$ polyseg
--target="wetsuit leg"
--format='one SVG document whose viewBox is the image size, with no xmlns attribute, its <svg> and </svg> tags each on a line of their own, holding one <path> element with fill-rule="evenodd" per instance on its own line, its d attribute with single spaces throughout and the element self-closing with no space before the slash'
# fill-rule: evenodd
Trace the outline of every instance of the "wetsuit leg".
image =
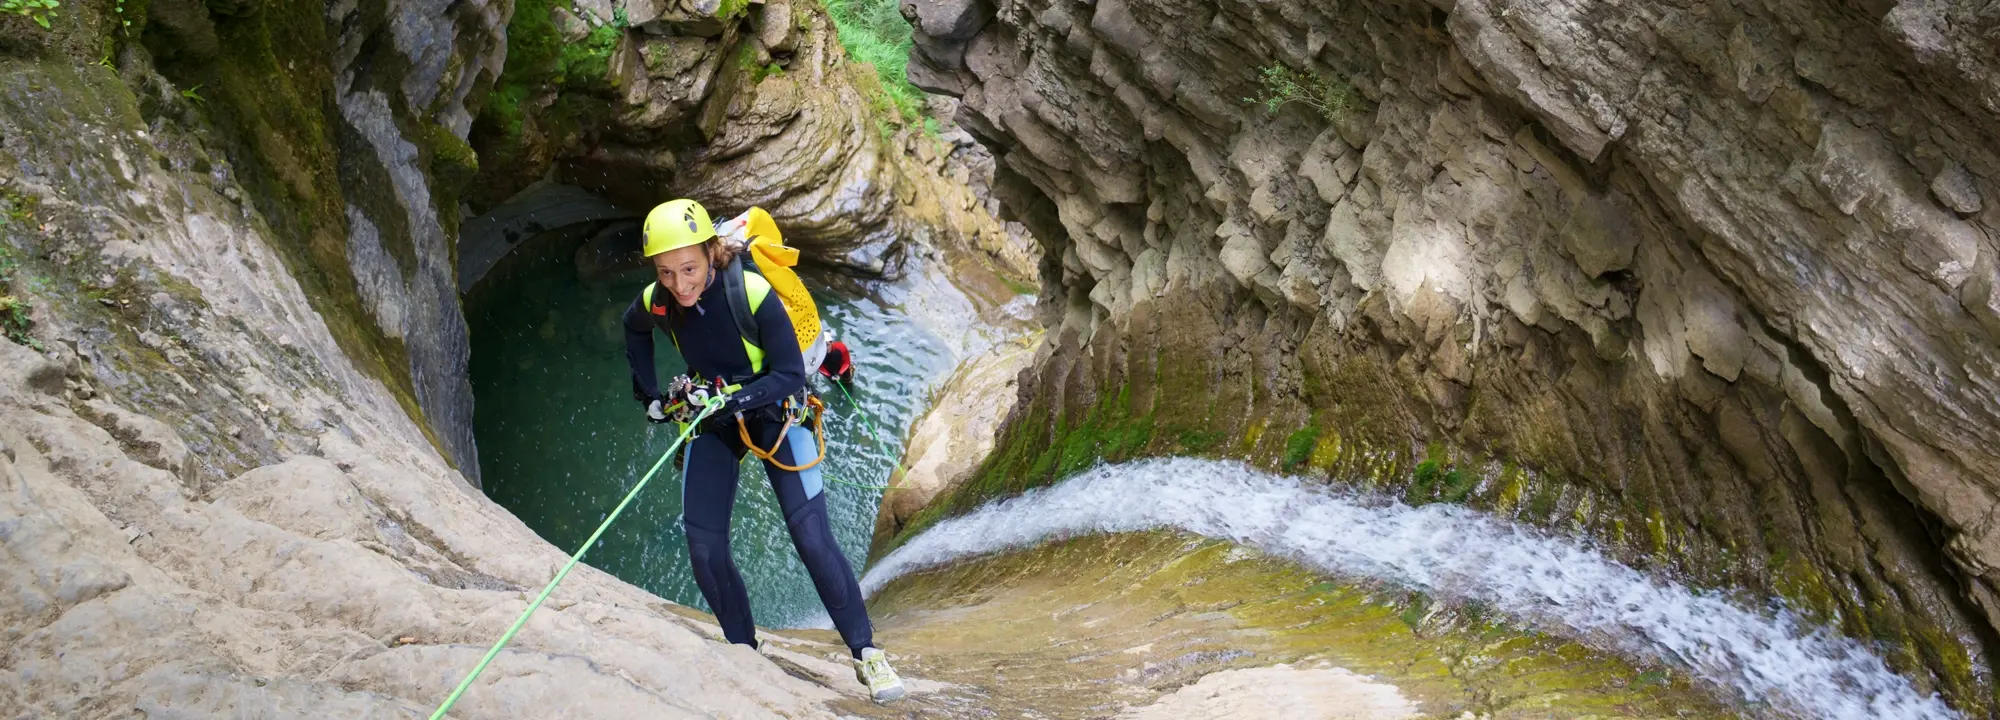
<svg viewBox="0 0 2000 720">
<path fill-rule="evenodd" d="M 682 492 L 684 525 L 691 565 L 698 587 L 729 642 L 755 646 L 755 629 L 746 588 L 731 555 L 729 535 L 732 511 L 738 484 L 738 464 L 744 451 L 739 441 L 732 443 L 713 433 L 704 433 L 692 439 L 684 459 Z"/>
<path fill-rule="evenodd" d="M 827 512 L 819 466 L 800 472 L 783 470 L 766 461 L 765 469 L 786 520 L 796 550 L 807 568 L 822 602 L 846 644 L 857 654 L 861 648 L 872 646 L 872 629 L 855 573 L 836 542 Z M 817 443 L 806 428 L 792 428 L 777 458 L 794 467 L 818 454 Z M 781 425 L 775 423 L 766 423 L 756 431 L 758 442 L 765 447 L 771 446 Z"/>
</svg>

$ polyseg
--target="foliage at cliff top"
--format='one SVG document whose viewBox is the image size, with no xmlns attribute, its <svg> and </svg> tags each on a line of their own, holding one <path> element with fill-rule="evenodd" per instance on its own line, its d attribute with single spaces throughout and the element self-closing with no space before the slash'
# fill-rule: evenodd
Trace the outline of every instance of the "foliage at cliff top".
<svg viewBox="0 0 2000 720">
<path fill-rule="evenodd" d="M 921 117 L 924 94 L 909 82 L 906 75 L 908 57 L 913 44 L 912 28 L 902 16 L 897 0 L 824 0 L 834 24 L 839 41 L 855 61 L 871 65 L 879 77 L 884 91 L 904 120 L 913 121 Z"/>
<path fill-rule="evenodd" d="M 44 29 L 50 28 L 50 17 L 54 15 L 59 4 L 58 0 L 0 0 L 0 13 L 18 15 L 30 18 Z"/>
</svg>

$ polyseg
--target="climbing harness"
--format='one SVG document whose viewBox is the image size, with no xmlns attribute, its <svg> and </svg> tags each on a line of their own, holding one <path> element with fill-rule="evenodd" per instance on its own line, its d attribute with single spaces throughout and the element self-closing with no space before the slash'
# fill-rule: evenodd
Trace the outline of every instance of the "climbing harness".
<svg viewBox="0 0 2000 720">
<path fill-rule="evenodd" d="M 596 544 L 608 528 L 640 493 L 668 460 L 676 454 L 692 433 L 697 424 L 722 406 L 721 396 L 712 396 L 706 400 L 692 422 L 684 427 L 681 433 L 626 496 L 613 510 L 532 602 L 431 716 L 429 720 L 440 720 L 453 706 L 479 675 L 525 624 L 529 618 L 547 599 L 560 582 L 566 577 L 589 549 Z"/>
<path fill-rule="evenodd" d="M 740 414 L 737 418 L 739 438 L 748 453 L 783 470 L 799 472 L 818 466 L 825 460 L 827 443 L 824 423 L 827 407 L 817 394 L 808 389 L 803 389 L 798 393 L 785 399 L 780 407 L 784 424 L 777 435 L 779 443 L 768 449 L 759 447 L 748 433 L 747 423 Z M 724 398 L 740 386 L 723 384 L 721 380 L 705 381 L 687 376 L 678 376 L 668 383 L 665 396 L 670 403 L 664 410 L 675 421 L 689 426 L 693 421 L 686 418 L 695 408 L 704 407 L 710 398 Z M 776 458 L 777 451 L 794 426 L 809 427 L 817 442 L 817 456 L 808 462 L 794 466 Z M 842 387 L 841 391 L 857 414 L 861 415 L 870 438 L 881 442 L 861 405 Z M 901 488 L 889 485 L 875 485 L 856 483 L 825 475 L 823 479 L 839 485 L 866 490 L 893 490 Z M 898 461 L 895 469 L 905 470 Z"/>
</svg>

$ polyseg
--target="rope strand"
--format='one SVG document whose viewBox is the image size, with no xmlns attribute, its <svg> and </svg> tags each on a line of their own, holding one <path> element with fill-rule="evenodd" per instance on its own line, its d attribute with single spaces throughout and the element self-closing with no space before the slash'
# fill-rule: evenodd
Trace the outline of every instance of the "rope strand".
<svg viewBox="0 0 2000 720">
<path fill-rule="evenodd" d="M 586 542 L 580 547 L 506 632 L 488 651 L 481 660 L 431 716 L 429 720 L 440 720 L 455 704 L 480 674 L 521 629 L 529 618 L 546 600 L 590 548 L 596 544 L 607 529 L 646 486 L 670 457 L 674 455 L 691 434 L 708 415 L 712 414 L 718 405 L 711 405 L 704 408 L 692 424 L 687 425 L 669 448 L 597 528 Z"/>
<path fill-rule="evenodd" d="M 849 402 L 850 406 L 862 420 L 868 436 L 872 441 L 883 444 L 868 414 L 858 401 L 849 393 L 844 384 L 837 380 L 830 379 L 829 382 L 837 388 Z M 841 485 L 861 489 L 889 491 L 906 489 L 895 485 L 867 485 L 845 481 L 830 476 L 825 479 Z M 909 472 L 897 459 L 894 463 L 894 470 L 902 472 L 905 478 Z"/>
</svg>

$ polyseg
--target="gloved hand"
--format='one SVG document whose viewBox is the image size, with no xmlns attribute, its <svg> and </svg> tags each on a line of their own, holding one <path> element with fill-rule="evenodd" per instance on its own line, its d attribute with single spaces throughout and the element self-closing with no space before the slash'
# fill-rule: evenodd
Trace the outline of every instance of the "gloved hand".
<svg viewBox="0 0 2000 720">
<path fill-rule="evenodd" d="M 662 424 L 668 422 L 669 418 L 664 411 L 662 399 L 651 399 L 646 408 L 646 415 L 649 422 L 656 424 Z"/>
<path fill-rule="evenodd" d="M 738 432 L 737 411 L 727 397 L 721 396 L 709 398 L 706 407 L 712 409 L 711 414 L 702 422 L 702 432 L 707 433 L 725 433 L 734 434 Z"/>
</svg>

